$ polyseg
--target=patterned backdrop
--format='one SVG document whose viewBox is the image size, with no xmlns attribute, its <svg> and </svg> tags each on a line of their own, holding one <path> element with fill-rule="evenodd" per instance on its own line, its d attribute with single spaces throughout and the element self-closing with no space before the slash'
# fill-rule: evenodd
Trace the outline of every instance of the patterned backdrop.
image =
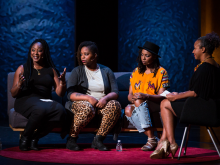
<svg viewBox="0 0 220 165">
<path fill-rule="evenodd" d="M 67 67 L 67 71 L 71 71 L 74 66 L 74 57 L 73 59 L 75 48 L 74 49 L 75 41 L 75 0 L 0 0 L 0 68 L 1 72 L 0 87 L 0 106 L 1 108 L 0 113 L 0 117 L 6 118 L 7 98 L 6 99 L 7 74 L 16 70 L 18 66 L 26 61 L 29 47 L 32 42 L 37 38 L 43 38 L 48 42 L 53 60 L 59 71 L 63 71 L 64 67 Z"/>
<path fill-rule="evenodd" d="M 138 55 L 138 50 L 137 46 L 142 46 L 146 40 L 156 43 L 160 46 L 160 50 L 159 54 L 162 58 L 160 60 L 161 65 L 167 70 L 171 81 L 171 91 L 182 91 L 187 90 L 189 81 L 196 63 L 192 54 L 194 41 L 200 36 L 200 28 L 199 0 L 127 0 L 119 0 L 118 3 L 118 30 L 118 62 L 119 60 L 118 69 L 120 71 L 132 71 L 137 66 L 136 59 Z"/>
<path fill-rule="evenodd" d="M 160 46 L 161 63 L 167 70 L 171 79 L 172 90 L 181 91 L 186 90 L 188 85 L 189 79 L 192 74 L 195 63 L 192 53 L 194 41 L 198 38 L 200 32 L 199 19 L 200 21 L 199 8 L 199 0 L 118 0 L 118 62 L 118 71 L 131 71 L 137 66 L 136 59 L 138 50 L 137 46 L 143 45 L 146 40 L 154 42 Z M 6 79 L 8 73 L 16 70 L 18 66 L 26 61 L 29 46 L 34 39 L 39 38 L 45 39 L 49 44 L 53 60 L 59 70 L 62 71 L 64 67 L 67 67 L 67 71 L 71 71 L 74 66 L 75 38 L 75 0 L 0 0 L 0 68 L 1 72 L 0 87 L 0 107 L 1 105 L 0 117 L 6 118 L 6 105 L 7 101 L 6 94 Z"/>
</svg>

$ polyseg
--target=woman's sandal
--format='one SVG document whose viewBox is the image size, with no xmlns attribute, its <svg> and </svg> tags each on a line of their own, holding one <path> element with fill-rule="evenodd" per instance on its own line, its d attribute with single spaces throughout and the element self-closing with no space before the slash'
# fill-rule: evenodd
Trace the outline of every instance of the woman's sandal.
<svg viewBox="0 0 220 165">
<path fill-rule="evenodd" d="M 146 151 L 152 151 L 156 148 L 158 144 L 157 139 L 158 138 L 154 137 L 152 138 L 148 138 L 148 143 L 147 141 L 146 145 L 144 145 L 141 149 L 141 150 Z"/>
</svg>

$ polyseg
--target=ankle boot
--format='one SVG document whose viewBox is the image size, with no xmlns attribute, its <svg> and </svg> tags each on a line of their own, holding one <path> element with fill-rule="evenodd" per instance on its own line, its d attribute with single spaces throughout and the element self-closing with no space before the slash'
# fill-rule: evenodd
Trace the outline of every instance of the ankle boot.
<svg viewBox="0 0 220 165">
<path fill-rule="evenodd" d="M 104 138 L 105 140 L 105 136 L 98 135 L 97 134 L 95 138 L 94 136 L 94 139 L 92 143 L 91 147 L 95 149 L 99 149 L 101 151 L 109 151 L 109 150 L 103 143 Z"/>
<path fill-rule="evenodd" d="M 80 148 L 77 144 L 76 142 L 78 138 L 79 137 L 68 137 L 67 140 L 66 147 L 67 149 L 76 151 L 80 150 Z"/>
<path fill-rule="evenodd" d="M 19 141 L 19 149 L 23 151 L 28 151 L 29 149 L 28 150 L 30 140 L 26 137 L 22 135 L 21 136 L 21 137 Z"/>
<path fill-rule="evenodd" d="M 31 138 L 30 145 L 30 149 L 33 150 L 38 151 L 39 150 L 38 146 L 38 142 L 40 137 L 39 138 L 40 134 L 39 136 L 39 130 L 36 130 L 33 134 Z"/>
<path fill-rule="evenodd" d="M 38 140 L 40 139 L 32 139 L 30 143 L 30 149 L 32 150 L 39 151 L 38 144 Z"/>
</svg>

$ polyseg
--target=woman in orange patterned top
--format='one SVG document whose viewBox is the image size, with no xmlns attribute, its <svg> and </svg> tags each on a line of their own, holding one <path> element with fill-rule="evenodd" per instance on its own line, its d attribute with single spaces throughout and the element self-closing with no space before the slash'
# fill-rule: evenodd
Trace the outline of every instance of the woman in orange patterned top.
<svg viewBox="0 0 220 165">
<path fill-rule="evenodd" d="M 130 78 L 130 85 L 129 89 L 128 100 L 133 104 L 129 104 L 125 109 L 125 114 L 128 120 L 135 126 L 139 133 L 143 133 L 148 136 L 148 142 L 141 149 L 144 151 L 150 151 L 154 150 L 157 146 L 157 137 L 154 136 L 152 128 L 152 124 L 150 116 L 150 112 L 156 111 L 160 112 L 160 102 L 166 97 L 160 96 L 170 85 L 169 78 L 167 72 L 164 68 L 160 66 L 159 60 L 160 56 L 158 54 L 159 46 L 153 43 L 146 41 L 143 47 L 139 47 L 139 55 L 137 59 L 138 61 L 138 66 L 133 72 Z"/>
</svg>

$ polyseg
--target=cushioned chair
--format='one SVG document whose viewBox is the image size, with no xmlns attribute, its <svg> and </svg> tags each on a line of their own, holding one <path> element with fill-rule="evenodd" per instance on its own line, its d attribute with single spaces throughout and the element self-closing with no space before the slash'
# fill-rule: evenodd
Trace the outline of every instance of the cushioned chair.
<svg viewBox="0 0 220 165">
<path fill-rule="evenodd" d="M 14 72 L 8 73 L 7 86 L 8 109 L 7 110 L 9 118 L 9 125 L 13 131 L 18 131 L 22 134 L 27 123 L 28 119 L 16 112 L 15 113 L 14 107 L 14 103 L 15 99 L 11 96 L 10 90 L 13 84 L 14 74 Z M 115 72 L 114 74 L 117 81 L 119 92 L 119 96 L 118 100 L 120 103 L 123 110 L 129 103 L 128 99 L 127 99 L 129 87 L 129 80 L 131 73 L 132 72 Z M 152 110 L 151 115 L 152 121 L 154 128 L 155 131 L 158 131 L 159 137 L 160 137 L 162 129 L 162 125 L 159 112 L 160 112 L 159 105 L 155 103 L 151 103 L 148 107 Z M 119 133 L 120 131 L 127 132 L 137 132 L 136 128 L 122 115 L 121 121 L 123 121 L 119 124 L 123 127 L 119 130 L 115 130 L 115 132 Z M 98 122 L 92 122 L 96 120 L 95 119 L 89 123 L 82 131 L 83 132 L 97 132 L 99 124 Z M 62 98 L 57 96 L 55 92 L 52 92 L 52 99 L 57 101 L 65 105 L 66 99 L 66 95 Z M 70 75 L 70 72 L 66 72 L 66 79 L 67 81 Z M 53 132 L 60 132 L 59 128 L 53 130 Z M 69 115 L 71 115 L 70 112 Z"/>
<path fill-rule="evenodd" d="M 193 125 L 205 126 L 212 141 L 220 157 L 220 153 L 213 137 L 211 133 L 211 130 L 218 143 L 220 145 L 219 141 L 212 127 L 219 127 L 220 125 L 220 100 L 216 101 L 212 100 L 213 99 L 206 100 L 196 97 L 192 97 L 187 99 L 184 105 L 182 113 L 180 119 L 180 123 L 184 123 L 188 125 L 185 128 L 178 156 L 179 161 L 184 142 L 186 136 L 186 138 L 184 153 L 185 156 L 188 142 L 188 140 L 190 130 L 190 126 Z"/>
</svg>

